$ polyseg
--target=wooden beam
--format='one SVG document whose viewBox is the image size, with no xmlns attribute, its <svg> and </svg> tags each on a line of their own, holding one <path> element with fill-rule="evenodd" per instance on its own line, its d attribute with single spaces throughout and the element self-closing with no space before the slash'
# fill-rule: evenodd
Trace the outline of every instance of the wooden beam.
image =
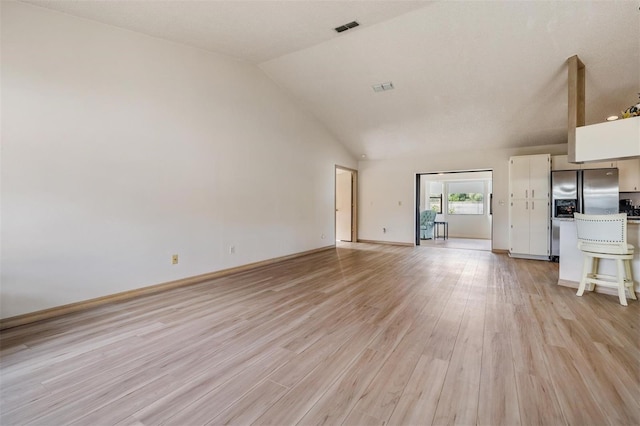
<svg viewBox="0 0 640 426">
<path fill-rule="evenodd" d="M 568 161 L 572 163 L 576 163 L 576 151 L 575 147 L 576 139 L 576 128 L 585 125 L 585 66 L 580 60 L 576 54 L 567 60 L 568 68 Z"/>
</svg>

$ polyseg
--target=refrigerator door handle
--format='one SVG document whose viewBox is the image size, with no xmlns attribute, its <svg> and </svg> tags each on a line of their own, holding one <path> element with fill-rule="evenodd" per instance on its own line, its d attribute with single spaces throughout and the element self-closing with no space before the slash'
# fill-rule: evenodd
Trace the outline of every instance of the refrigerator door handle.
<svg viewBox="0 0 640 426">
<path fill-rule="evenodd" d="M 532 198 L 535 198 L 535 189 L 532 189 Z"/>
<path fill-rule="evenodd" d="M 526 210 L 528 210 L 528 201 L 526 201 Z"/>
<path fill-rule="evenodd" d="M 528 190 L 525 190 L 525 198 L 528 198 Z"/>
<path fill-rule="evenodd" d="M 532 201 L 532 209 L 533 211 L 535 207 L 534 206 L 534 201 Z"/>
</svg>

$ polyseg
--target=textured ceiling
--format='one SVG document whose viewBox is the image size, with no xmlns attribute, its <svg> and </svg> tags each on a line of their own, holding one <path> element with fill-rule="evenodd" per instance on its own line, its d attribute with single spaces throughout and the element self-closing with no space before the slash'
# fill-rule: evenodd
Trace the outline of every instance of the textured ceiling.
<svg viewBox="0 0 640 426">
<path fill-rule="evenodd" d="M 424 6 L 426 2 L 416 1 L 300 1 L 284 0 L 278 1 L 258 0 L 85 0 L 22 0 L 25 2 L 158 37 L 183 43 L 251 62 L 258 63 L 341 36 L 333 29 L 356 19 L 364 27 Z"/>
<path fill-rule="evenodd" d="M 228 55 L 256 64 L 321 122 L 359 158 L 363 153 L 370 159 L 429 154 L 447 151 L 554 144 L 567 142 L 567 94 L 566 59 L 577 53 L 586 66 L 587 124 L 597 123 L 637 102 L 640 89 L 640 1 L 452 1 L 430 2 L 371 1 L 35 1 L 30 3 Z M 362 26 L 338 35 L 332 28 L 356 19 Z M 395 90 L 373 93 L 372 85 L 392 80 Z"/>
<path fill-rule="evenodd" d="M 566 59 L 577 53 L 586 66 L 586 108 L 587 124 L 599 122 L 637 102 L 640 89 L 640 2 L 439 2 L 362 30 L 342 39 L 334 39 L 259 65 L 279 84 L 293 93 L 357 155 L 365 154 L 370 159 L 429 154 L 447 151 L 557 144 L 567 142 L 567 82 Z M 370 85 L 392 80 L 395 90 L 375 93 Z"/>
</svg>

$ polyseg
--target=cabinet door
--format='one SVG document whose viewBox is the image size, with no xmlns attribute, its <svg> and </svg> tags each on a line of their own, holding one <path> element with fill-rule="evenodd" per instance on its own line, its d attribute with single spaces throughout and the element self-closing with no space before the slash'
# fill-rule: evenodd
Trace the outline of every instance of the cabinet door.
<svg viewBox="0 0 640 426">
<path fill-rule="evenodd" d="M 549 255 L 549 222 L 550 220 L 549 205 L 548 201 L 544 200 L 531 200 L 529 214 L 529 223 L 530 241 L 529 254 L 534 255 Z"/>
<path fill-rule="evenodd" d="M 586 162 L 581 165 L 581 169 L 585 170 L 594 169 L 612 168 L 616 168 L 618 162 L 614 161 L 606 161 L 604 162 L 592 162 L 586 163 Z"/>
<path fill-rule="evenodd" d="M 529 157 L 512 157 L 510 163 L 509 172 L 511 199 L 523 199 L 530 196 L 529 187 Z"/>
<path fill-rule="evenodd" d="M 550 155 L 535 155 L 530 157 L 529 174 L 529 198 L 545 199 L 549 197 L 550 185 Z"/>
<path fill-rule="evenodd" d="M 510 250 L 512 253 L 529 254 L 529 226 L 529 215 L 530 201 L 522 199 L 515 199 L 511 201 L 510 212 L 510 219 L 511 223 L 510 234 Z"/>
<path fill-rule="evenodd" d="M 618 161 L 617 163 L 619 171 L 619 192 L 633 192 L 640 191 L 640 158 L 634 159 Z"/>
</svg>

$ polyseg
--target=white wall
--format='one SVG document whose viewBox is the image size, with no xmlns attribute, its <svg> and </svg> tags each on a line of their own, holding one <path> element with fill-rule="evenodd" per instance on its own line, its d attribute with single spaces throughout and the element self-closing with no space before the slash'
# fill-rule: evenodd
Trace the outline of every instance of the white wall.
<svg viewBox="0 0 640 426">
<path fill-rule="evenodd" d="M 334 164 L 355 168 L 357 162 L 316 121 L 307 115 L 256 67 L 215 54 L 28 5 L 2 1 L 2 237 L 1 314 L 2 318 L 330 245 L 334 231 Z M 180 255 L 179 265 L 169 264 L 173 253 Z M 236 254 L 229 254 L 229 245 L 235 245 Z"/>
<path fill-rule="evenodd" d="M 566 153 L 567 144 L 559 144 L 525 148 L 469 151 L 408 158 L 373 161 L 360 161 L 358 169 L 360 178 L 359 197 L 359 238 L 365 240 L 375 240 L 392 242 L 415 243 L 415 173 L 424 173 L 469 170 L 492 170 L 494 202 L 493 217 L 493 249 L 508 250 L 508 160 L 510 156 L 545 153 L 558 154 Z M 387 232 L 383 233 L 382 228 L 386 228 Z"/>
</svg>

